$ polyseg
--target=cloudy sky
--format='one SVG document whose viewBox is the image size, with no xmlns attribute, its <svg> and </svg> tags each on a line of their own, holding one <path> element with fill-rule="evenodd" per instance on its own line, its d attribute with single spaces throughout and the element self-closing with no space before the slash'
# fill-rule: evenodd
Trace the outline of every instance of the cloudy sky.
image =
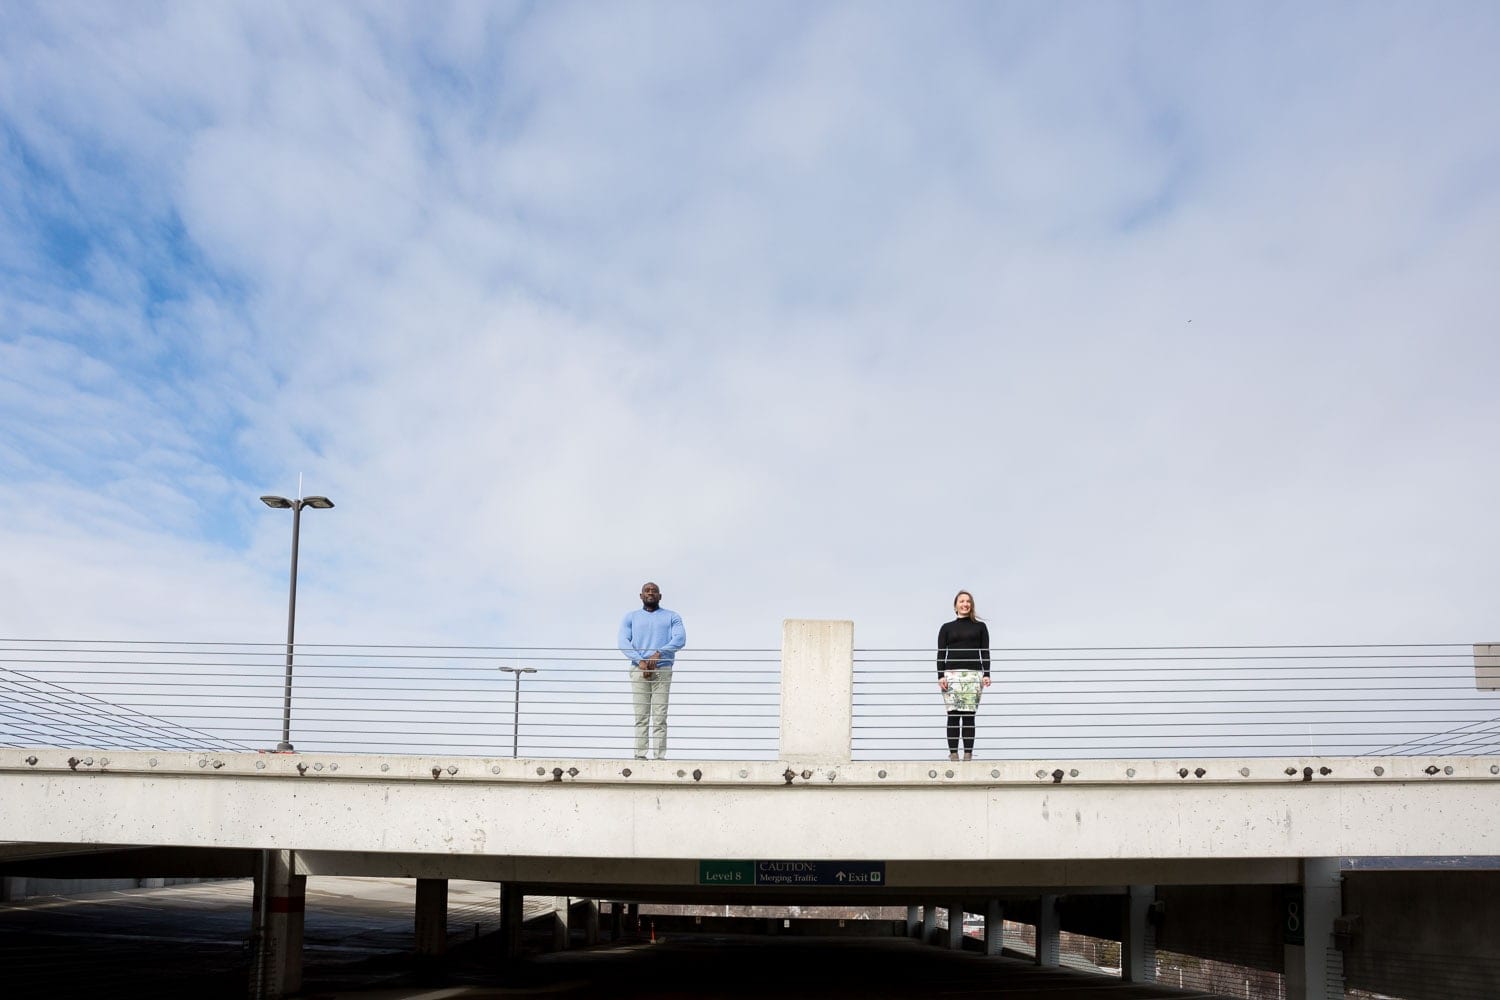
<svg viewBox="0 0 1500 1000">
<path fill-rule="evenodd" d="M 776 647 L 784 617 L 853 618 L 858 646 L 926 646 L 965 586 L 1001 645 L 1303 642 L 1471 642 L 1500 638 L 1500 330 L 1500 11 L 1493 4 L 267 3 L 10 3 L 0 11 L 0 628 L 5 637 L 275 640 L 283 634 L 290 515 L 260 505 L 261 493 L 328 495 L 338 506 L 303 518 L 297 636 L 306 641 L 606 646 L 644 578 L 659 581 L 697 648 Z"/>
</svg>

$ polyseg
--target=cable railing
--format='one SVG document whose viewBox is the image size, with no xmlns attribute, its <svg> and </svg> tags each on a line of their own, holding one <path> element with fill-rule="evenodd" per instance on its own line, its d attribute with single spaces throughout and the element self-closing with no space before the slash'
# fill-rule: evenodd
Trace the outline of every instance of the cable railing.
<svg viewBox="0 0 1500 1000">
<path fill-rule="evenodd" d="M 629 665 L 615 648 L 298 645 L 295 649 L 291 726 L 292 741 L 298 751 L 501 757 L 630 758 L 634 753 L 635 725 Z M 284 644 L 85 642 L 0 640 L 0 746 L 76 745 L 128 749 L 269 749 L 276 745 L 283 721 Z M 775 759 L 778 753 L 780 688 L 779 652 L 772 650 L 702 650 L 678 655 L 670 687 L 667 756 L 685 759 Z M 519 684 L 501 667 L 534 667 Z"/>
<path fill-rule="evenodd" d="M 995 649 L 976 721 L 976 759 L 1150 759 L 1382 755 L 1484 755 L 1500 753 L 1500 693 L 1477 689 L 1473 647 L 1456 644 Z M 630 758 L 636 746 L 632 686 L 626 661 L 613 647 L 305 644 L 296 645 L 290 735 L 298 751 L 529 758 Z M 270 750 L 282 726 L 285 646 L 279 643 L 149 642 L 0 639 L 0 746 L 63 746 L 163 750 Z M 781 656 L 773 649 L 702 649 L 679 653 L 670 688 L 668 756 L 676 759 L 775 760 L 780 753 Z M 945 713 L 931 649 L 859 649 L 853 659 L 851 749 L 854 760 L 927 760 L 947 757 Z"/>
<path fill-rule="evenodd" d="M 1489 754 L 1500 752 L 1500 695 L 1478 689 L 1471 644 L 1402 645 L 1107 647 L 992 650 L 990 679 L 976 714 L 976 759 L 1154 759 L 1298 756 Z M 947 718 L 939 689 L 936 656 L 931 650 L 856 650 L 854 669 L 853 759 L 936 759 L 947 756 Z"/>
</svg>

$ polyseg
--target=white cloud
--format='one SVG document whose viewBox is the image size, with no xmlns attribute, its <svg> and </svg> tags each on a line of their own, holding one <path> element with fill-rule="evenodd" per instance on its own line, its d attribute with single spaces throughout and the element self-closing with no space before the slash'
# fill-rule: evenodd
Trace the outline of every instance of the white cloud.
<svg viewBox="0 0 1500 1000">
<path fill-rule="evenodd" d="M 253 498 L 305 485 L 339 504 L 305 522 L 301 628 L 308 639 L 607 644 L 642 579 L 657 579 L 701 646 L 776 645 L 782 617 L 853 617 L 864 643 L 925 645 L 958 586 L 974 589 L 1003 642 L 1483 639 L 1496 597 L 1481 554 L 1493 549 L 1495 300 L 1486 272 L 1496 248 L 1493 14 L 1347 9 L 1319 21 L 1298 10 L 1004 14 L 988 8 L 785 7 L 755 18 L 706 7 L 489 9 L 468 5 L 417 23 L 403 9 L 163 6 L 149 18 L 92 6 L 19 24 L 4 43 L 7 174 L 52 182 L 49 211 L 94 235 L 84 275 L 30 253 L 29 278 L 0 285 L 4 499 L 24 509 L 47 497 L 53 512 L 0 524 L 8 569 L 0 632 L 278 635 L 288 524 Z M 47 245 L 46 222 L 11 214 L 31 247 Z"/>
</svg>

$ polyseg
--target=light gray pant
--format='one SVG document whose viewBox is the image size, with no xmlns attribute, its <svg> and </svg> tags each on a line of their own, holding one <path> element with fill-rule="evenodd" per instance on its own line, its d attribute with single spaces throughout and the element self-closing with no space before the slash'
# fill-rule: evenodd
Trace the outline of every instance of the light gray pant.
<svg viewBox="0 0 1500 1000">
<path fill-rule="evenodd" d="M 658 668 L 647 673 L 638 666 L 632 666 L 630 673 L 634 712 L 635 757 L 644 759 L 647 755 L 649 730 L 655 759 L 663 759 L 666 753 L 668 699 L 672 675 L 672 668 Z"/>
</svg>

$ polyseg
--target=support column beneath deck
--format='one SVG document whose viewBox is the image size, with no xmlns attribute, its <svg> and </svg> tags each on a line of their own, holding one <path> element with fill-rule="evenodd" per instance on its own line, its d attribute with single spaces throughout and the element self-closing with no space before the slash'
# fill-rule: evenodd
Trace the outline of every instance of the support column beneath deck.
<svg viewBox="0 0 1500 1000">
<path fill-rule="evenodd" d="M 553 950 L 558 951 L 567 950 L 570 943 L 569 908 L 571 899 L 567 896 L 554 896 L 553 901 Z"/>
<path fill-rule="evenodd" d="M 585 909 L 585 943 L 589 946 L 597 945 L 600 940 L 600 903 L 598 899 L 590 897 L 584 901 Z"/>
<path fill-rule="evenodd" d="M 1303 860 L 1303 876 L 1300 894 L 1290 894 L 1287 900 L 1283 928 L 1288 943 L 1284 945 L 1286 992 L 1287 1000 L 1344 1000 L 1343 957 L 1334 944 L 1334 925 L 1342 910 L 1342 878 L 1337 858 L 1309 858 Z M 1301 944 L 1290 943 L 1300 932 Z"/>
<path fill-rule="evenodd" d="M 951 950 L 961 950 L 963 945 L 963 932 L 964 908 L 961 901 L 951 901 L 947 907 L 947 913 L 948 925 L 944 941 L 945 947 Z"/>
<path fill-rule="evenodd" d="M 1045 894 L 1040 897 L 1036 930 L 1036 942 L 1035 963 L 1039 966 L 1049 968 L 1059 967 L 1060 959 L 1060 925 L 1057 907 L 1058 898 L 1057 894 Z"/>
<path fill-rule="evenodd" d="M 514 960 L 520 956 L 522 948 L 522 931 L 524 919 L 525 896 L 522 887 L 518 883 L 511 882 L 501 885 L 501 951 L 503 959 Z"/>
<path fill-rule="evenodd" d="M 1002 902 L 998 899 L 989 899 L 986 903 L 986 908 L 984 917 L 985 949 L 985 954 L 989 956 L 998 956 L 1003 953 L 1004 941 L 1004 914 Z"/>
<path fill-rule="evenodd" d="M 420 960 L 435 961 L 445 955 L 447 940 L 447 911 L 449 884 L 447 879 L 417 878 L 416 883 L 415 914 L 415 949 Z"/>
<path fill-rule="evenodd" d="M 1125 900 L 1124 928 L 1121 952 L 1122 977 L 1126 982 L 1141 983 L 1154 982 L 1156 977 L 1155 930 L 1150 919 L 1150 911 L 1155 898 L 1155 886 L 1133 885 L 1128 887 L 1128 894 Z"/>
<path fill-rule="evenodd" d="M 257 872 L 252 901 L 252 918 L 258 925 L 263 913 L 265 922 L 260 928 L 259 946 L 250 983 L 252 996 L 279 998 L 293 995 L 301 989 L 303 958 L 303 932 L 307 876 L 295 874 L 295 853 L 283 850 L 271 850 L 263 853 L 262 864 Z"/>
</svg>

